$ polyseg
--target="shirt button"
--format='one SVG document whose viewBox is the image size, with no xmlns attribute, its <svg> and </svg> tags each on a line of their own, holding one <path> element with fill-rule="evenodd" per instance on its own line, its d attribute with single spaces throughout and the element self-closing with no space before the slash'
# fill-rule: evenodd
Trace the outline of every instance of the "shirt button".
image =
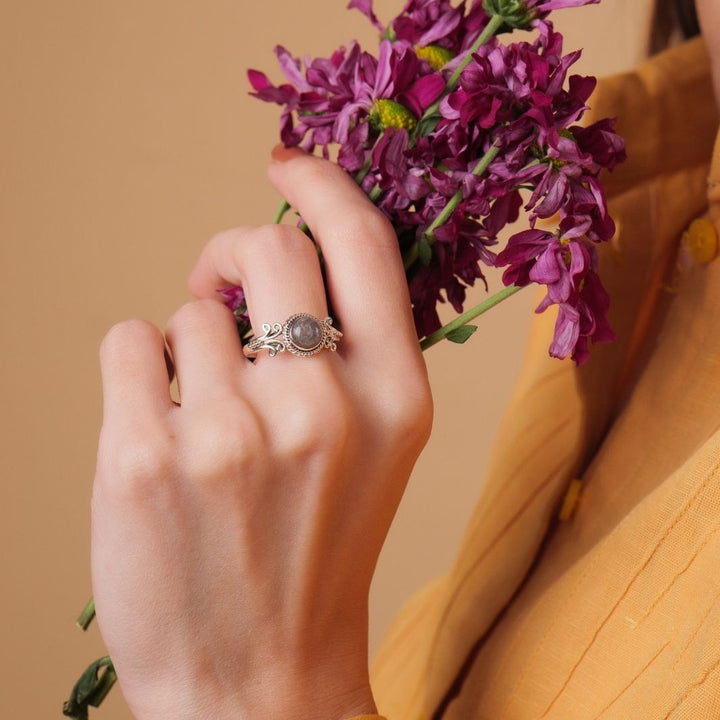
<svg viewBox="0 0 720 720">
<path fill-rule="evenodd" d="M 683 234 L 681 242 L 683 249 L 686 250 L 694 262 L 701 264 L 707 264 L 715 258 L 718 252 L 718 235 L 714 223 L 710 220 L 706 218 L 698 218 L 691 223 Z"/>
</svg>

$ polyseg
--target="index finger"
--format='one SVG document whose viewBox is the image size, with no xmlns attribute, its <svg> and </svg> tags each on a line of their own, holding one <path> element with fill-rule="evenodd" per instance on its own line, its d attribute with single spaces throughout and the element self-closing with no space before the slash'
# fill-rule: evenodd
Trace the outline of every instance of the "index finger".
<svg viewBox="0 0 720 720">
<path fill-rule="evenodd" d="M 312 231 L 325 259 L 327 290 L 333 309 L 342 323 L 345 345 L 364 343 L 382 333 L 382 346 L 385 350 L 418 345 L 412 314 L 407 282 L 397 239 L 391 225 L 346 172 L 334 164 L 299 150 L 279 147 L 273 151 L 273 161 L 268 170 L 270 180 L 276 188 L 299 213 Z M 378 353 L 378 344 L 372 350 Z"/>
</svg>

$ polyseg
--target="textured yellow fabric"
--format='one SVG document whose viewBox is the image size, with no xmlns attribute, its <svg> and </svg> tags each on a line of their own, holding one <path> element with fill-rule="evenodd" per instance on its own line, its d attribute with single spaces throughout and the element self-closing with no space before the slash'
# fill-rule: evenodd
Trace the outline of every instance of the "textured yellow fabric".
<svg viewBox="0 0 720 720">
<path fill-rule="evenodd" d="M 720 412 L 720 261 L 677 266 L 679 240 L 689 223 L 707 210 L 714 221 L 720 221 L 720 150 L 708 168 L 718 124 L 706 50 L 699 39 L 666 52 L 631 73 L 603 81 L 592 103 L 598 116 L 615 116 L 628 144 L 628 162 L 605 179 L 619 233 L 601 252 L 601 272 L 612 299 L 610 319 L 619 339 L 612 345 L 595 347 L 589 362 L 581 368 L 545 356 L 555 318 L 546 313 L 534 321 L 525 366 L 500 432 L 478 504 L 452 569 L 410 602 L 393 627 L 377 657 L 372 679 L 379 710 L 393 720 L 645 720 L 720 719 Z M 581 479 L 581 496 L 569 519 L 560 522 L 557 515 L 571 481 Z"/>
</svg>

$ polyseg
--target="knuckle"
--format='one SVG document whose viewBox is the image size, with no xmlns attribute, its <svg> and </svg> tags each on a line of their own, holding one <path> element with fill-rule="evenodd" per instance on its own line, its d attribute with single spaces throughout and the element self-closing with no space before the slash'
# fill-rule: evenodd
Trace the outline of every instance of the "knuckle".
<svg viewBox="0 0 720 720">
<path fill-rule="evenodd" d="M 175 473 L 175 453 L 171 441 L 158 433 L 124 433 L 123 442 L 116 445 L 111 452 L 104 452 L 102 441 L 98 459 L 98 475 L 106 491 L 117 500 L 137 504 L 155 500 L 166 493 Z"/>
<path fill-rule="evenodd" d="M 310 155 L 302 159 L 305 161 L 300 165 L 295 167 L 301 168 L 302 183 L 309 187 L 317 187 L 330 186 L 338 182 L 344 182 L 346 173 L 333 163 L 314 155 Z"/>
<path fill-rule="evenodd" d="M 315 253 L 313 244 L 309 237 L 298 228 L 290 225 L 262 225 L 249 235 L 247 241 L 242 248 L 242 251 L 256 260 L 290 255 L 305 254 L 311 255 Z"/>
<path fill-rule="evenodd" d="M 219 244 L 223 245 L 227 243 L 233 244 L 239 242 L 241 242 L 251 228 L 244 226 L 238 226 L 236 227 L 224 229 L 217 232 L 211 237 L 207 245 L 210 246 Z"/>
<path fill-rule="evenodd" d="M 345 226 L 351 228 L 354 236 L 362 237 L 364 241 L 380 247 L 389 247 L 394 250 L 397 246 L 398 241 L 393 227 L 383 213 L 375 207 L 359 203 L 355 206 L 350 207 L 345 214 Z"/>
<path fill-rule="evenodd" d="M 427 442 L 430 436 L 432 430 L 434 414 L 434 404 L 429 384 L 419 392 L 415 400 L 413 421 L 413 425 L 415 429 L 417 439 L 423 447 Z"/>
<path fill-rule="evenodd" d="M 188 278 L 188 288 L 197 297 L 207 297 L 213 294 L 212 291 L 217 289 L 218 280 L 217 275 L 224 277 L 225 272 L 230 269 L 225 267 L 225 259 L 228 253 L 228 248 L 234 248 L 241 243 L 251 230 L 251 228 L 241 226 L 216 232 L 206 244 L 202 250 Z M 228 282 L 231 278 L 225 278 Z"/>
<path fill-rule="evenodd" d="M 386 429 L 386 438 L 395 448 L 406 447 L 414 451 L 421 449 L 429 438 L 432 427 L 434 409 L 432 395 L 426 378 L 412 383 L 405 383 L 401 386 L 397 386 L 390 392 L 385 393 L 382 412 L 383 420 L 383 425 Z"/>
<path fill-rule="evenodd" d="M 203 298 L 185 303 L 174 313 L 168 321 L 166 328 L 167 334 L 176 334 L 186 329 L 194 329 L 205 327 L 210 323 L 216 322 L 220 318 L 227 315 L 228 311 L 223 304 L 213 299 Z"/>
<path fill-rule="evenodd" d="M 106 360 L 116 357 L 122 357 L 127 350 L 137 347 L 139 341 L 152 342 L 164 345 L 164 339 L 159 329 L 150 322 L 139 319 L 128 319 L 115 324 L 107 332 L 100 344 L 100 353 L 101 359 Z"/>
<path fill-rule="evenodd" d="M 226 399 L 221 403 L 214 404 L 212 408 L 200 415 L 194 429 L 187 459 L 191 474 L 196 481 L 206 484 L 223 484 L 236 481 L 240 476 L 247 475 L 261 458 L 261 449 L 264 445 L 264 434 L 256 417 L 241 399 Z"/>
<path fill-rule="evenodd" d="M 322 456 L 335 457 L 343 451 L 356 426 L 356 415 L 349 401 L 340 388 L 332 384 L 327 384 L 323 387 L 313 386 L 313 392 L 295 402 L 285 411 L 283 421 L 283 454 L 299 459 Z"/>
</svg>

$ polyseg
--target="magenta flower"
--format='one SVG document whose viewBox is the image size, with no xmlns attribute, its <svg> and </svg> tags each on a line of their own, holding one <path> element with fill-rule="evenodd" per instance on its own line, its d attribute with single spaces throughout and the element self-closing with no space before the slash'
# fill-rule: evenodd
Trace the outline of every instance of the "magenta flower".
<svg viewBox="0 0 720 720">
<path fill-rule="evenodd" d="M 218 290 L 218 292 L 222 298 L 224 303 L 233 313 L 235 317 L 241 337 L 245 335 L 251 328 L 244 291 L 241 287 L 231 287 Z"/>
<path fill-rule="evenodd" d="M 372 0 L 350 0 L 347 6 L 348 9 L 357 9 L 361 11 L 382 34 L 385 34 L 386 30 L 385 26 L 379 21 L 372 8 Z"/>
<path fill-rule="evenodd" d="M 585 276 L 573 303 L 559 303 L 554 335 L 549 351 L 551 356 L 561 359 L 570 356 L 579 365 L 584 363 L 589 357 L 589 342 L 612 342 L 616 336 L 609 325 L 605 316 L 609 305 L 609 297 L 602 286 L 596 273 L 591 271 Z M 541 311 L 540 305 L 537 311 Z"/>
<path fill-rule="evenodd" d="M 503 275 L 503 283 L 524 286 L 532 282 L 547 286 L 547 294 L 535 310 L 541 313 L 552 305 L 558 305 L 558 313 L 550 354 L 561 359 L 570 355 L 579 365 L 587 359 L 589 342 L 611 342 L 615 337 L 605 317 L 610 303 L 597 274 L 597 256 L 591 244 L 581 239 L 561 238 L 546 231 L 531 229 L 518 233 L 510 238 L 506 247 L 497 257 L 497 266 L 508 266 Z"/>
<path fill-rule="evenodd" d="M 529 120 L 526 130 L 538 133 L 537 142 L 543 147 L 550 143 L 557 145 L 559 132 L 578 120 L 587 108 L 586 102 L 595 84 L 595 80 L 572 75 L 567 91 L 564 87 L 568 69 L 579 57 L 579 51 L 562 56 L 562 36 L 548 25 L 533 44 L 526 42 L 503 45 L 493 41 L 482 46 L 462 73 L 457 90 L 449 94 L 441 103 L 440 110 L 443 118 L 459 120 L 462 125 L 478 123 L 485 128 L 510 123 L 517 127 L 517 120 Z"/>
<path fill-rule="evenodd" d="M 394 197 L 399 200 L 392 203 L 395 208 L 406 207 L 428 195 L 432 189 L 431 185 L 425 178 L 427 168 L 423 165 L 411 166 L 406 156 L 410 141 L 407 131 L 403 128 L 397 129 L 390 128 L 379 138 L 372 153 L 373 167 L 377 168 L 377 184 L 380 189 L 394 193 Z M 391 201 L 390 196 L 386 196 L 384 207 Z"/>
<path fill-rule="evenodd" d="M 545 15 L 554 10 L 573 7 L 578 7 L 590 4 L 597 4 L 601 0 L 525 0 L 524 5 L 530 11 L 540 15 Z"/>
<path fill-rule="evenodd" d="M 261 71 L 248 72 L 255 97 L 283 106 L 280 125 L 282 142 L 329 156 L 331 145 L 337 146 L 338 163 L 348 171 L 394 225 L 404 258 L 418 337 L 426 337 L 440 328 L 437 304 L 447 302 L 462 313 L 467 289 L 478 280 L 485 282 L 483 266 L 504 266 L 503 282 L 520 286 L 536 283 L 548 288 L 538 312 L 553 304 L 560 308 L 550 354 L 585 361 L 590 342 L 605 342 L 613 335 L 605 319 L 608 301 L 598 276 L 595 244 L 610 238 L 615 230 L 598 176 L 624 159 L 624 144 L 609 119 L 584 128 L 578 124 L 587 107 L 596 79 L 569 74 L 580 52 L 563 53 L 563 38 L 546 18 L 552 10 L 589 4 L 599 0 L 474 0 L 453 5 L 450 0 L 408 0 L 402 12 L 385 26 L 374 13 L 372 0 L 351 0 L 349 7 L 359 9 L 381 33 L 377 57 L 363 51 L 355 41 L 326 58 L 299 60 L 282 47 L 275 49 L 286 83 L 275 86 Z M 531 228 L 513 236 L 497 255 L 495 249 L 501 229 L 517 218 L 524 203 Z M 533 28 L 536 37 L 528 41 L 501 44 L 492 32 L 505 32 L 513 27 Z M 557 233 L 538 230 L 535 223 L 557 217 Z"/>
<path fill-rule="evenodd" d="M 372 9 L 372 0 L 352 0 L 347 7 L 359 9 L 385 37 L 404 42 L 415 48 L 419 56 L 428 61 L 437 70 L 458 55 L 472 47 L 488 21 L 488 16 L 482 6 L 481 0 L 474 0 L 468 12 L 465 12 L 465 1 L 454 7 L 448 0 L 408 0 L 402 12 L 387 27 L 382 25 Z"/>
<path fill-rule="evenodd" d="M 624 140 L 614 131 L 615 119 L 603 119 L 587 127 L 573 127 L 572 133 L 580 152 L 591 158 L 593 165 L 590 169 L 596 173 L 603 168 L 611 170 L 618 164 L 624 161 L 626 157 Z"/>
<path fill-rule="evenodd" d="M 355 77 L 360 60 L 361 50 L 358 44 L 353 41 L 348 52 L 342 47 L 328 59 L 314 59 L 304 72 L 300 61 L 293 58 L 285 48 L 277 46 L 275 50 L 281 69 L 290 83 L 279 86 L 273 85 L 264 73 L 254 70 L 248 71 L 248 76 L 254 90 L 252 94 L 262 100 L 285 106 L 281 116 L 281 139 L 288 146 L 296 146 L 305 140 L 304 146 L 309 152 L 319 145 L 323 150 L 324 155 L 328 157 L 328 145 L 332 142 L 344 142 L 347 138 L 349 118 L 347 108 L 355 99 Z M 297 123 L 293 120 L 293 113 L 297 113 L 299 119 Z"/>
<path fill-rule="evenodd" d="M 362 51 L 357 43 L 353 42 L 348 52 L 341 47 L 329 60 L 315 59 L 304 69 L 300 60 L 293 59 L 283 47 L 275 48 L 281 68 L 290 84 L 275 86 L 262 72 L 251 70 L 248 74 L 257 98 L 285 106 L 281 119 L 281 138 L 287 146 L 302 145 L 309 152 L 320 146 L 325 157 L 329 157 L 329 145 L 333 142 L 345 147 L 339 162 L 351 172 L 362 166 L 367 156 L 367 144 L 377 138 L 381 129 L 388 126 L 412 129 L 421 115 L 441 94 L 445 86 L 444 79 L 419 59 L 408 45 L 384 40 L 380 45 L 378 59 Z M 361 127 L 366 121 L 376 126 L 373 134 Z"/>
</svg>

